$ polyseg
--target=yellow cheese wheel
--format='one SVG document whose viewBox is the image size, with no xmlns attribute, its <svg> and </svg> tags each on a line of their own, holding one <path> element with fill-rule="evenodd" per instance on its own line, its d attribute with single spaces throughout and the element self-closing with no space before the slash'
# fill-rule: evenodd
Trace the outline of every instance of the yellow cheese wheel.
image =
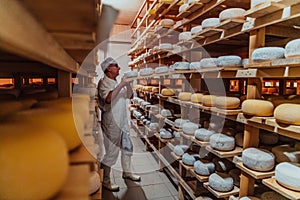
<svg viewBox="0 0 300 200">
<path fill-rule="evenodd" d="M 294 104 L 284 103 L 286 104 L 282 104 L 276 107 L 274 111 L 274 116 L 277 121 L 282 123 L 294 125 L 300 125 L 300 114 L 299 116 L 300 110 L 300 104 Z"/>
<path fill-rule="evenodd" d="M 191 95 L 193 95 L 189 92 L 179 92 L 178 97 L 179 100 L 186 101 L 190 101 L 191 99 Z"/>
<path fill-rule="evenodd" d="M 80 135 L 83 135 L 84 131 L 84 124 L 81 118 L 76 118 L 76 124 L 74 120 L 72 111 L 64 110 L 46 109 L 33 109 L 20 112 L 10 117 L 10 120 L 14 122 L 24 122 L 32 125 L 33 126 L 39 125 L 50 129 L 55 131 L 61 135 L 64 139 L 66 143 L 69 150 L 73 150 L 81 144 Z"/>
<path fill-rule="evenodd" d="M 202 101 L 202 99 L 204 95 L 201 93 L 195 93 L 191 95 L 191 101 L 195 103 L 201 103 Z"/>
<path fill-rule="evenodd" d="M 202 99 L 202 104 L 205 106 L 211 107 L 215 105 L 215 102 L 216 96 L 212 95 L 204 95 Z"/>
<path fill-rule="evenodd" d="M 161 94 L 164 96 L 173 96 L 175 93 L 173 89 L 167 88 L 165 88 L 161 90 Z"/>
<path fill-rule="evenodd" d="M 273 115 L 274 106 L 273 105 L 270 101 L 254 99 L 248 99 L 244 101 L 243 100 L 242 107 L 242 111 L 244 114 L 258 116 L 269 116 Z"/>
<path fill-rule="evenodd" d="M 239 107 L 240 105 L 240 99 L 236 97 L 230 97 L 220 96 L 215 98 L 215 106 L 219 108 L 226 109 L 235 109 Z"/>
<path fill-rule="evenodd" d="M 0 161 L 1 165 L 0 170 L 0 199 L 49 199 L 58 193 L 64 184 L 68 174 L 69 164 L 67 148 L 64 141 L 61 136 L 55 132 L 50 130 L 31 126 L 16 124 L 1 124 L 0 127 L 1 130 L 0 135 Z"/>
</svg>

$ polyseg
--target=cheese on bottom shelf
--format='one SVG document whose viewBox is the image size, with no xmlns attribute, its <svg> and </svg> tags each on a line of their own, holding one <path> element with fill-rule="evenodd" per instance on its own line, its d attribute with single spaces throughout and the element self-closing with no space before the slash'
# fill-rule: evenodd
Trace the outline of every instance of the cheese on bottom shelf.
<svg viewBox="0 0 300 200">
<path fill-rule="evenodd" d="M 285 103 L 276 107 L 274 111 L 274 116 L 277 121 L 287 124 L 296 125 L 300 125 L 300 114 L 299 116 L 300 110 L 300 104 L 291 104 Z"/>
<path fill-rule="evenodd" d="M 1 165 L 0 170 L 0 199 L 49 199 L 59 192 L 66 180 L 68 174 L 69 166 L 68 150 L 62 137 L 54 131 L 43 128 L 37 124 L 34 127 L 26 125 L 13 123 L 14 124 L 1 124 L 0 127 L 0 161 Z"/>
<path fill-rule="evenodd" d="M 241 108 L 242 108 L 242 112 L 248 115 L 261 116 L 269 116 L 273 115 L 274 106 L 273 105 L 270 101 L 254 99 L 248 99 L 244 101 L 243 102 Z"/>
<path fill-rule="evenodd" d="M 222 134 L 213 134 L 210 138 L 210 146 L 214 149 L 220 150 L 223 151 L 230 151 L 234 149 L 235 147 L 235 139 L 236 138 L 232 137 Z"/>
<path fill-rule="evenodd" d="M 244 165 L 249 168 L 256 171 L 263 171 L 261 172 L 272 170 L 275 164 L 275 156 L 270 152 L 269 151 L 255 148 L 248 148 L 242 151 L 242 160 Z"/>
</svg>

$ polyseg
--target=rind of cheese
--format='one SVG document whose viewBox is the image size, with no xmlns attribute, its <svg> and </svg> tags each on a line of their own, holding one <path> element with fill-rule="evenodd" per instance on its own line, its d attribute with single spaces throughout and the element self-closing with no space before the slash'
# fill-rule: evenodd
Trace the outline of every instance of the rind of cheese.
<svg viewBox="0 0 300 200">
<path fill-rule="evenodd" d="M 194 35 L 198 34 L 202 31 L 202 27 L 203 26 L 199 25 L 194 27 L 191 29 L 191 34 Z"/>
<path fill-rule="evenodd" d="M 179 100 L 184 101 L 190 101 L 191 99 L 191 97 L 192 93 L 190 92 L 179 92 L 178 97 Z"/>
<path fill-rule="evenodd" d="M 275 156 L 270 152 L 264 149 L 250 148 L 246 148 L 248 149 L 243 150 L 242 155 L 242 160 L 244 165 L 249 168 L 256 171 L 260 171 L 265 172 L 263 171 L 268 171 L 274 168 L 275 162 Z"/>
<path fill-rule="evenodd" d="M 210 138 L 214 133 L 215 135 L 215 132 L 210 130 L 208 130 L 204 128 L 199 128 L 201 129 L 197 129 L 194 134 L 196 139 L 207 142 L 209 142 Z"/>
<path fill-rule="evenodd" d="M 220 67 L 238 67 L 242 65 L 242 61 L 241 57 L 233 55 L 234 56 L 221 56 L 217 58 L 217 65 Z"/>
<path fill-rule="evenodd" d="M 209 176 L 209 182 L 208 180 L 210 187 L 211 187 L 215 190 L 221 192 L 228 192 L 232 190 L 233 188 L 233 178 L 228 175 L 224 173 L 214 173 Z"/>
<path fill-rule="evenodd" d="M 153 69 L 151 68 L 144 68 L 140 70 L 139 73 L 140 76 L 146 76 L 154 74 L 153 73 Z"/>
<path fill-rule="evenodd" d="M 293 125 L 300 125 L 300 114 L 299 116 L 300 110 L 300 104 L 294 104 L 284 103 L 286 104 L 282 104 L 276 107 L 274 111 L 274 116 L 277 121 L 283 123 Z"/>
<path fill-rule="evenodd" d="M 216 96 L 212 95 L 204 95 L 202 99 L 202 104 L 205 106 L 212 107 L 216 104 L 215 103 Z"/>
<path fill-rule="evenodd" d="M 182 156 L 182 160 L 184 164 L 191 166 L 193 166 L 196 161 L 195 157 L 194 156 L 187 153 L 184 153 Z"/>
<path fill-rule="evenodd" d="M 225 97 L 225 96 L 223 97 L 219 96 L 215 98 L 215 106 L 219 108 L 226 109 L 235 109 L 239 107 L 240 105 L 240 99 L 236 97 Z"/>
<path fill-rule="evenodd" d="M 163 66 L 155 68 L 155 73 L 160 74 L 161 73 L 165 73 L 169 72 L 169 68 L 166 66 Z"/>
<path fill-rule="evenodd" d="M 169 43 L 163 43 L 159 45 L 159 49 L 169 50 L 173 50 L 173 45 Z"/>
<path fill-rule="evenodd" d="M 230 9 L 226 9 L 221 12 L 220 11 L 219 18 L 221 22 L 226 20 L 229 19 L 245 19 L 245 16 L 244 15 L 246 11 L 244 9 L 240 8 L 228 8 Z"/>
<path fill-rule="evenodd" d="M 290 163 L 284 162 L 279 164 L 278 164 L 275 169 L 275 177 L 278 183 L 283 186 L 289 189 L 294 190 L 300 192 L 300 167 Z"/>
<path fill-rule="evenodd" d="M 177 62 L 173 64 L 173 68 L 176 70 L 188 70 L 190 65 L 190 63 L 188 62 Z"/>
<path fill-rule="evenodd" d="M 201 68 L 213 68 L 217 67 L 217 58 L 204 58 L 200 60 L 200 64 Z"/>
<path fill-rule="evenodd" d="M 161 115 L 164 117 L 171 117 L 172 115 L 171 111 L 168 109 L 162 109 L 161 111 Z"/>
<path fill-rule="evenodd" d="M 285 50 L 284 48 L 278 47 L 261 47 L 263 48 L 258 48 L 253 51 L 252 54 L 252 60 L 255 61 L 261 61 L 277 59 L 284 58 Z"/>
<path fill-rule="evenodd" d="M 199 125 L 192 122 L 186 122 L 188 123 L 184 123 L 182 126 L 182 129 L 184 133 L 190 135 L 194 135 L 195 131 L 199 128 Z"/>
<path fill-rule="evenodd" d="M 176 119 L 174 122 L 174 126 L 178 128 L 182 128 L 183 124 L 190 122 L 188 119 L 183 119 L 179 118 L 180 119 Z"/>
<path fill-rule="evenodd" d="M 161 90 L 161 95 L 166 96 L 171 96 L 175 95 L 175 93 L 173 89 L 169 88 L 165 88 Z"/>
<path fill-rule="evenodd" d="M 191 69 L 198 70 L 196 69 L 201 69 L 201 67 L 200 62 L 191 62 L 189 68 L 189 69 L 193 70 Z"/>
<path fill-rule="evenodd" d="M 201 103 L 202 101 L 202 99 L 204 95 L 201 93 L 195 93 L 191 95 L 191 102 L 197 103 Z"/>
<path fill-rule="evenodd" d="M 182 5 L 179 7 L 179 13 L 181 13 L 185 11 L 186 11 L 189 6 L 190 5 L 186 3 Z"/>
<path fill-rule="evenodd" d="M 201 25 L 203 29 L 210 28 L 217 26 L 220 24 L 219 18 L 208 18 L 204 20 L 203 20 L 201 24 Z"/>
<path fill-rule="evenodd" d="M 199 160 L 195 162 L 194 163 L 194 171 L 198 174 L 204 176 L 208 176 L 214 172 L 215 171 L 215 167 L 214 163 L 210 162 L 211 163 L 204 163 Z"/>
<path fill-rule="evenodd" d="M 254 99 L 248 99 L 244 101 L 243 100 L 242 107 L 242 111 L 244 114 L 257 116 L 269 116 L 273 115 L 274 106 L 273 105 L 270 101 Z"/>
<path fill-rule="evenodd" d="M 138 76 L 138 72 L 136 71 L 126 71 L 128 72 L 124 72 L 124 77 L 129 78 L 133 77 L 137 77 Z"/>
<path fill-rule="evenodd" d="M 299 57 L 300 55 L 300 39 L 297 39 L 293 40 L 287 43 L 285 47 L 285 56 L 286 58 L 295 57 Z"/>
<path fill-rule="evenodd" d="M 179 40 L 179 41 L 190 40 L 192 37 L 191 32 L 181 32 L 178 37 Z"/>
</svg>

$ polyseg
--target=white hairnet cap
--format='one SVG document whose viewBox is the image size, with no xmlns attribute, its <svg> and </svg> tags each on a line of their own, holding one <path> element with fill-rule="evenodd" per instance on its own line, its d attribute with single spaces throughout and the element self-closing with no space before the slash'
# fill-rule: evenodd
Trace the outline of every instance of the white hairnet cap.
<svg viewBox="0 0 300 200">
<path fill-rule="evenodd" d="M 106 70 L 109 65 L 114 64 L 118 64 L 116 60 L 115 61 L 112 57 L 108 57 L 101 63 L 101 67 L 104 73 L 105 69 Z"/>
</svg>

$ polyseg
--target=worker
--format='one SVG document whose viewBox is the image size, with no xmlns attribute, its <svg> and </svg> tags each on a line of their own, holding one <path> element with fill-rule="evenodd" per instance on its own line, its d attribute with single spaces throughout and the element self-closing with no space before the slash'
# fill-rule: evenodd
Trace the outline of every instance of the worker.
<svg viewBox="0 0 300 200">
<path fill-rule="evenodd" d="M 125 179 L 130 179 L 133 181 L 139 181 L 141 180 L 140 176 L 131 173 L 131 157 L 133 152 L 133 148 L 129 133 L 130 132 L 128 114 L 127 100 L 132 97 L 133 92 L 130 83 L 122 79 L 120 83 L 118 84 L 116 79 L 119 75 L 120 68 L 117 62 L 112 57 L 108 57 L 101 63 L 101 67 L 104 73 L 104 77 L 98 81 L 98 104 L 101 111 L 101 126 L 104 138 L 105 154 L 101 162 L 101 166 L 104 170 L 103 186 L 107 189 L 113 191 L 119 191 L 119 186 L 111 182 L 110 177 L 111 167 L 116 163 L 121 147 L 121 164 L 123 169 L 123 173 L 122 177 Z M 123 144 L 121 144 L 123 140 Z"/>
</svg>

